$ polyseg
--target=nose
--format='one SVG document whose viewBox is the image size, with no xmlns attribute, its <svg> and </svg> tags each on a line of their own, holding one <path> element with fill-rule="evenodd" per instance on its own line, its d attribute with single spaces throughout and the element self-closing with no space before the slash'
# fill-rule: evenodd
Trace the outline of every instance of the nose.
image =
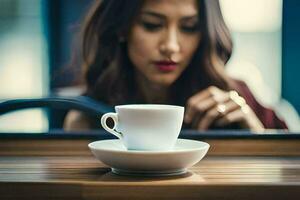
<svg viewBox="0 0 300 200">
<path fill-rule="evenodd" d="M 178 34 L 176 29 L 171 29 L 167 30 L 160 45 L 160 49 L 161 53 L 169 57 L 176 53 L 180 51 L 180 46 L 179 41 Z"/>
</svg>

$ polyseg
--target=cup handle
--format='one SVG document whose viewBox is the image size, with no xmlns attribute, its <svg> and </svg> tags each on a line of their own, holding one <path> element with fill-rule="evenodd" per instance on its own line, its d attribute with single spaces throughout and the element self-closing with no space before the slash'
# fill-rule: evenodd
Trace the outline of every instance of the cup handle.
<svg viewBox="0 0 300 200">
<path fill-rule="evenodd" d="M 115 113 L 110 112 L 112 113 L 107 113 L 102 116 L 101 119 L 101 124 L 104 129 L 110 133 L 114 135 L 120 139 L 124 139 L 123 138 L 122 134 L 116 131 L 115 130 L 116 127 L 118 122 L 118 115 L 119 114 Z M 106 124 L 106 122 L 108 118 L 112 118 L 114 122 L 114 126 L 113 128 L 109 128 Z"/>
</svg>

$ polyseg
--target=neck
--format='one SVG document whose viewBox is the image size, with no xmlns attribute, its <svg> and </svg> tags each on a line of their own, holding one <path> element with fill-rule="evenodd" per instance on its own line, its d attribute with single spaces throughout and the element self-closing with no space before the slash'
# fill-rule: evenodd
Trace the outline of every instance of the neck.
<svg viewBox="0 0 300 200">
<path fill-rule="evenodd" d="M 144 103 L 160 104 L 164 104 L 168 102 L 169 98 L 169 91 L 168 87 L 167 87 L 152 83 L 143 76 L 141 75 L 137 75 L 136 78 L 136 80 L 138 84 L 138 90 L 139 96 L 146 102 Z"/>
</svg>

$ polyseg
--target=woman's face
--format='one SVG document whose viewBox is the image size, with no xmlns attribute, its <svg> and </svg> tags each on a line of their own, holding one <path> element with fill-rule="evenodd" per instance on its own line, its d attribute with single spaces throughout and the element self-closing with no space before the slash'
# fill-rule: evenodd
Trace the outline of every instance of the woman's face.
<svg viewBox="0 0 300 200">
<path fill-rule="evenodd" d="M 198 46 L 200 39 L 200 35 L 197 4 L 195 0 L 146 0 L 142 8 L 140 13 L 132 27 L 128 39 L 128 51 L 129 57 L 135 68 L 138 76 L 144 78 L 152 84 L 163 86 L 169 86 L 177 80 L 182 73 L 187 67 Z"/>
</svg>

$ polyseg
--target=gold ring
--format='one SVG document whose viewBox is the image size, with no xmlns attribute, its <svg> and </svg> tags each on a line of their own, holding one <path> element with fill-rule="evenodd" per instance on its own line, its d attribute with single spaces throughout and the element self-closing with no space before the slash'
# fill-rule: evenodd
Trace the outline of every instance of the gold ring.
<svg viewBox="0 0 300 200">
<path fill-rule="evenodd" d="M 222 104 L 218 104 L 217 107 L 217 112 L 220 114 L 224 114 L 226 111 L 226 105 Z"/>
<path fill-rule="evenodd" d="M 242 112 L 246 114 L 249 113 L 250 109 L 249 104 L 248 106 L 244 98 L 240 96 L 239 95 L 236 91 L 233 90 L 229 92 L 230 99 L 231 99 L 241 108 Z"/>
<path fill-rule="evenodd" d="M 240 96 L 239 95 L 236 91 L 233 90 L 229 92 L 230 99 L 232 99 L 235 103 L 241 107 L 245 106 L 246 104 L 246 102 L 244 98 Z"/>
</svg>

